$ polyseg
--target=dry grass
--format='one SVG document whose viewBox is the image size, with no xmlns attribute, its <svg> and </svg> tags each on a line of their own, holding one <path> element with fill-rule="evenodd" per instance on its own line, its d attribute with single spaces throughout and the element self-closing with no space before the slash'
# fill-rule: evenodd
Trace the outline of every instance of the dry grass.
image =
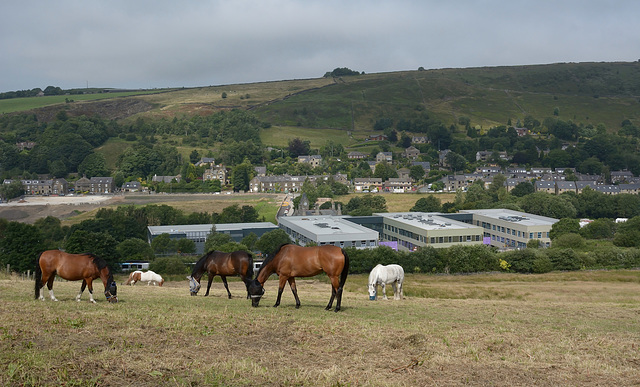
<svg viewBox="0 0 640 387">
<path fill-rule="evenodd" d="M 214 282 L 211 297 L 189 297 L 187 282 L 169 282 L 163 287 L 119 287 L 120 304 L 110 305 L 101 296 L 102 284 L 97 285 L 98 305 L 73 301 L 80 283 L 56 282 L 54 288 L 60 303 L 33 301 L 33 282 L 0 276 L 0 384 L 5 385 L 363 385 L 635 385 L 640 371 L 640 271 L 561 273 L 537 276 L 502 275 L 454 276 L 408 275 L 404 301 L 367 301 L 365 276 L 350 276 L 340 314 L 323 310 L 330 292 L 324 277 L 298 281 L 302 307 L 296 311 L 291 293 L 286 288 L 280 308 L 270 308 L 275 299 L 277 280 L 267 281 L 267 293 L 259 308 L 251 308 L 240 281 L 230 282 L 233 299 L 227 300 L 221 282 Z M 411 295 L 424 287 L 432 290 L 434 295 L 426 297 Z"/>
<path fill-rule="evenodd" d="M 409 193 L 405 194 L 385 193 L 376 193 L 371 195 L 382 196 L 385 198 L 388 212 L 406 212 L 410 210 L 420 198 L 422 198 L 433 195 L 441 201 L 441 203 L 452 202 L 455 200 L 455 193 L 435 193 L 431 194 L 423 193 Z M 351 198 L 364 195 L 361 193 L 352 193 L 350 194 L 336 197 L 335 200 L 347 204 Z"/>
</svg>

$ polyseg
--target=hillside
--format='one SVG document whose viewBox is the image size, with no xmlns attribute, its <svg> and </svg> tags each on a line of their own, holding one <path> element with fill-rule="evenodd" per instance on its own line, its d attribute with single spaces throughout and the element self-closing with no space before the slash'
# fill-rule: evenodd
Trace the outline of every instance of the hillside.
<svg viewBox="0 0 640 387">
<path fill-rule="evenodd" d="M 603 123 L 609 131 L 616 131 L 624 119 L 638 125 L 638 106 L 640 94 L 640 62 L 621 63 L 567 63 L 543 65 L 426 70 L 371 74 L 337 78 L 325 78 L 204 87 L 178 90 L 156 94 L 132 96 L 51 106 L 35 112 L 46 119 L 51 115 L 46 113 L 64 106 L 72 115 L 97 114 L 114 119 L 137 118 L 168 118 L 210 114 L 218 109 L 250 109 L 262 120 L 277 126 L 300 128 L 332 128 L 366 134 L 371 131 L 377 119 L 384 118 L 399 120 L 425 116 L 442 121 L 446 125 L 457 124 L 460 117 L 468 117 L 472 126 L 485 128 L 506 124 L 510 118 L 514 124 L 529 115 L 541 121 L 546 117 L 552 117 L 557 107 L 557 118 L 585 125 Z M 0 112 L 3 106 L 4 101 L 0 101 Z"/>
</svg>

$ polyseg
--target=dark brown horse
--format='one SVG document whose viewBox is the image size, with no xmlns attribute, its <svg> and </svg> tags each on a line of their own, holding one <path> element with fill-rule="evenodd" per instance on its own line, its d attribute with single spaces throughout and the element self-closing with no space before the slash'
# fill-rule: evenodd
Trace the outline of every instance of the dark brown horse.
<svg viewBox="0 0 640 387">
<path fill-rule="evenodd" d="M 206 254 L 197 261 L 191 275 L 186 278 L 190 280 L 190 291 L 192 296 L 196 296 L 200 288 L 200 280 L 204 273 L 208 273 L 208 284 L 205 296 L 208 296 L 213 279 L 217 274 L 221 277 L 228 294 L 228 298 L 231 299 L 231 294 L 228 287 L 226 276 L 239 275 L 246 287 L 253 278 L 253 260 L 252 255 L 244 251 L 236 251 L 229 253 L 218 251 L 213 251 Z"/>
<path fill-rule="evenodd" d="M 280 247 L 275 254 L 265 260 L 260 268 L 256 277 L 247 288 L 252 299 L 252 306 L 257 307 L 264 292 L 264 284 L 272 273 L 276 273 L 279 277 L 279 288 L 275 308 L 280 304 L 281 296 L 286 283 L 288 282 L 295 298 L 297 308 L 301 307 L 297 292 L 295 277 L 309 277 L 325 272 L 331 280 L 332 292 L 329 302 L 325 309 L 330 311 L 335 297 L 337 302 L 335 311 L 340 311 L 343 288 L 347 278 L 349 267 L 349 259 L 344 250 L 339 247 L 331 245 L 326 245 L 314 247 L 303 247 L 291 244 L 285 244 Z"/>
<path fill-rule="evenodd" d="M 58 250 L 48 250 L 40 254 L 37 261 L 35 275 L 35 298 L 45 301 L 41 290 L 46 282 L 49 292 L 50 298 L 54 301 L 58 301 L 55 297 L 52 289 L 55 277 L 57 275 L 64 279 L 72 281 L 82 280 L 81 290 L 75 298 L 79 302 L 85 287 L 88 287 L 91 302 L 95 303 L 93 296 L 93 289 L 92 282 L 94 279 L 101 278 L 105 289 L 104 293 L 108 301 L 113 303 L 118 301 L 117 296 L 117 287 L 112 274 L 104 260 L 91 254 L 71 254 Z"/>
</svg>

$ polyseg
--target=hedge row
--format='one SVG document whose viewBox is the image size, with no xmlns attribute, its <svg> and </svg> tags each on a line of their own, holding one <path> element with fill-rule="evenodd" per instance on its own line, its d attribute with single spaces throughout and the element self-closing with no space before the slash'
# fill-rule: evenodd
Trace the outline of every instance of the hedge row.
<svg viewBox="0 0 640 387">
<path fill-rule="evenodd" d="M 370 272 L 373 267 L 378 264 L 386 265 L 393 263 L 398 264 L 404 268 L 405 272 L 414 273 L 441 273 L 445 274 L 502 271 L 522 273 L 544 273 L 556 270 L 562 271 L 586 269 L 619 268 L 629 268 L 640 267 L 640 249 L 634 248 L 629 249 L 610 247 L 592 250 L 588 252 L 580 252 L 567 248 L 534 249 L 530 248 L 506 252 L 498 252 L 493 248 L 482 245 L 472 246 L 454 246 L 449 248 L 437 249 L 430 247 L 422 248 L 415 252 L 400 252 L 384 246 L 369 250 L 345 249 L 350 258 L 350 273 L 357 274 Z"/>
<path fill-rule="evenodd" d="M 494 248 L 483 245 L 457 246 L 440 249 L 430 247 L 422 248 L 415 252 L 396 251 L 384 245 L 374 249 L 361 249 L 349 248 L 345 250 L 350 259 L 350 274 L 368 273 L 378 264 L 399 264 L 408 273 L 423 273 L 446 274 L 505 271 L 521 273 L 544 273 L 556 270 L 561 271 L 608 268 L 612 269 L 640 267 L 640 248 L 628 248 L 605 247 L 584 252 L 578 252 L 570 248 L 535 249 L 531 248 L 500 253 Z M 151 262 L 150 269 L 160 274 L 189 274 L 188 263 L 192 262 L 194 257 L 163 257 Z"/>
</svg>

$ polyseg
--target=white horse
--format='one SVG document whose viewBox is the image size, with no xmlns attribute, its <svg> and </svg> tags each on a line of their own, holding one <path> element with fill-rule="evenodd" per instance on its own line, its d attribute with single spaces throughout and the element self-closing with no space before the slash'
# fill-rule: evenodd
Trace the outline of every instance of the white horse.
<svg viewBox="0 0 640 387">
<path fill-rule="evenodd" d="M 394 294 L 394 299 L 399 300 L 403 298 L 403 293 L 402 289 L 404 277 L 404 271 L 401 266 L 394 264 L 386 266 L 379 264 L 373 268 L 369 276 L 368 285 L 370 300 L 377 300 L 377 293 L 378 283 L 382 286 L 383 299 L 387 300 L 386 291 L 386 284 L 392 283 Z"/>
<path fill-rule="evenodd" d="M 128 279 L 124 285 L 135 285 L 135 283 L 139 281 L 143 282 L 147 282 L 148 286 L 152 283 L 159 286 L 163 286 L 164 280 L 161 276 L 150 270 L 145 272 L 139 271 L 135 271 L 130 274 Z"/>
</svg>

